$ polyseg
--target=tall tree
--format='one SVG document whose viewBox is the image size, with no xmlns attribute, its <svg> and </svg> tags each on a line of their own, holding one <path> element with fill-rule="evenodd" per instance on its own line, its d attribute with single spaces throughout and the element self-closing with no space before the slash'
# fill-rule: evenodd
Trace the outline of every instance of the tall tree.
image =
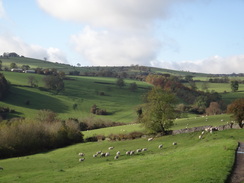
<svg viewBox="0 0 244 183">
<path fill-rule="evenodd" d="M 239 87 L 239 82 L 235 80 L 236 81 L 231 81 L 231 88 L 232 92 L 234 92 L 238 91 Z"/>
<path fill-rule="evenodd" d="M 164 134 L 166 130 L 173 126 L 173 121 L 175 117 L 174 102 L 175 104 L 175 96 L 167 91 L 162 90 L 160 87 L 155 87 L 147 94 L 146 99 L 147 103 L 144 106 L 140 115 L 138 115 L 139 119 L 139 122 L 142 123 L 145 128 L 152 132 L 161 132 Z"/>
<path fill-rule="evenodd" d="M 237 121 L 240 127 L 243 128 L 244 124 L 244 98 L 239 98 L 241 99 L 237 99 L 230 104 L 229 106 L 228 104 L 227 112 L 231 114 L 235 121 Z"/>
<path fill-rule="evenodd" d="M 31 75 L 27 77 L 28 81 L 27 80 L 28 84 L 30 84 L 31 87 L 37 87 L 38 83 L 38 80 L 33 76 Z"/>
</svg>

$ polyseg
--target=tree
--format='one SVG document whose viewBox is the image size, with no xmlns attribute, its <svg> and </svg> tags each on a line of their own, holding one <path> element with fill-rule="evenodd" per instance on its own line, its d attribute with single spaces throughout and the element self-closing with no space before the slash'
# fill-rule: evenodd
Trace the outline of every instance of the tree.
<svg viewBox="0 0 244 183">
<path fill-rule="evenodd" d="M 130 91 L 135 92 L 136 91 L 138 87 L 136 83 L 137 82 L 132 82 L 134 83 L 130 83 L 129 87 Z"/>
<path fill-rule="evenodd" d="M 139 122 L 143 124 L 145 128 L 152 132 L 161 132 L 164 134 L 166 130 L 173 126 L 173 121 L 175 117 L 174 105 L 175 101 L 175 96 L 167 91 L 163 90 L 159 87 L 155 87 L 147 94 L 146 99 L 147 103 L 145 105 L 142 110 L 142 114 L 140 114 L 140 117 Z"/>
<path fill-rule="evenodd" d="M 0 70 L 2 70 L 2 61 L 0 59 Z"/>
<path fill-rule="evenodd" d="M 125 85 L 124 79 L 122 78 L 118 78 L 116 82 L 116 85 L 120 88 L 124 87 Z"/>
<path fill-rule="evenodd" d="M 30 66 L 28 65 L 23 65 L 20 67 L 24 70 L 29 70 L 30 68 Z"/>
<path fill-rule="evenodd" d="M 37 87 L 38 83 L 38 80 L 33 76 L 28 76 L 27 80 L 28 78 L 28 85 L 29 83 L 31 87 Z"/>
<path fill-rule="evenodd" d="M 237 121 L 240 127 L 243 128 L 244 124 L 244 98 L 239 98 L 241 99 L 237 99 L 230 104 L 229 106 L 228 104 L 227 113 L 228 113 L 232 114 L 232 118 L 233 117 L 235 121 Z"/>
<path fill-rule="evenodd" d="M 206 110 L 206 114 L 209 115 L 214 115 L 219 114 L 223 111 L 220 109 L 220 104 L 219 106 L 218 102 L 211 102 L 210 105 Z"/>
<path fill-rule="evenodd" d="M 209 87 L 207 82 L 203 82 L 201 87 L 203 91 L 204 90 L 208 90 L 208 86 Z"/>
<path fill-rule="evenodd" d="M 231 88 L 232 92 L 234 92 L 238 91 L 239 86 L 239 82 L 235 80 L 236 81 L 231 81 Z"/>
<path fill-rule="evenodd" d="M 16 68 L 17 68 L 17 64 L 15 63 L 11 63 L 10 66 L 11 69 Z"/>
<path fill-rule="evenodd" d="M 197 90 L 197 87 L 195 82 L 193 81 L 189 81 L 190 88 L 193 90 Z"/>
<path fill-rule="evenodd" d="M 45 85 L 47 88 L 48 89 L 55 91 L 56 93 L 57 94 L 62 91 L 64 90 L 64 83 L 62 78 L 61 78 L 57 75 L 58 76 L 53 75 L 49 75 L 45 77 L 44 76 L 43 80 L 45 84 Z"/>
</svg>

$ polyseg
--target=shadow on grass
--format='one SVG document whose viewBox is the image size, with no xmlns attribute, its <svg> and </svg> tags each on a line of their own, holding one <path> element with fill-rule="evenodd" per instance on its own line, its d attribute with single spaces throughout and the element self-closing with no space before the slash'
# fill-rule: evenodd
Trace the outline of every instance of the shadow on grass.
<svg viewBox="0 0 244 183">
<path fill-rule="evenodd" d="M 44 94 L 38 93 L 40 92 L 35 92 L 28 90 L 23 89 L 19 87 L 11 87 L 11 88 L 10 92 L 8 96 L 3 102 L 13 105 L 25 108 L 36 109 L 36 110 L 47 109 L 54 111 L 52 112 L 60 113 L 64 112 L 68 109 L 59 99 L 54 96 L 56 95 L 51 96 L 45 95 L 46 91 Z"/>
</svg>

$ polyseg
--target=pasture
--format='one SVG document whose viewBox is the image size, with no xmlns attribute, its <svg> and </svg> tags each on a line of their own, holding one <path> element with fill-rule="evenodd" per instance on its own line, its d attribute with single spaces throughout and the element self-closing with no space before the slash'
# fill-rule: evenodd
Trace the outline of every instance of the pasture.
<svg viewBox="0 0 244 183">
<path fill-rule="evenodd" d="M 9 95 L 4 101 L 0 101 L 0 106 L 8 107 L 15 110 L 22 116 L 34 118 L 38 110 L 45 109 L 49 109 L 57 113 L 59 118 L 64 119 L 73 118 L 77 118 L 79 119 L 91 116 L 90 109 L 95 103 L 99 108 L 104 109 L 108 112 L 108 115 L 98 116 L 99 118 L 108 119 L 112 121 L 125 122 L 132 122 L 136 117 L 136 111 L 135 113 L 136 106 L 142 103 L 142 97 L 148 90 L 151 85 L 144 82 L 131 80 L 125 80 L 126 86 L 122 88 L 118 88 L 115 84 L 117 78 L 86 77 L 70 76 L 70 80 L 65 80 L 65 90 L 57 96 L 47 91 L 43 91 L 36 88 L 28 87 L 28 76 L 34 76 L 38 81 L 38 86 L 44 87 L 42 79 L 45 76 L 34 74 L 30 74 L 7 72 L 3 72 L 7 80 L 13 84 L 19 86 L 13 86 Z M 135 92 L 129 90 L 129 84 L 136 81 L 138 88 Z M 28 105 L 24 104 L 27 100 L 31 103 Z M 76 103 L 77 108 L 72 108 Z"/>
<path fill-rule="evenodd" d="M 0 166 L 4 168 L 0 172 L 0 182 L 8 183 L 19 182 L 31 182 L 35 183 L 42 182 L 112 182 L 135 182 L 174 183 L 178 182 L 187 183 L 192 182 L 196 183 L 205 182 L 224 183 L 232 168 L 234 161 L 235 150 L 237 146 L 237 141 L 244 141 L 244 132 L 242 128 L 241 130 L 229 130 L 216 132 L 212 134 L 206 134 L 203 139 L 199 140 L 198 137 L 199 133 L 182 134 L 173 136 L 165 136 L 157 138 L 149 142 L 144 138 L 134 140 L 120 141 L 107 141 L 88 143 L 82 143 L 59 149 L 52 151 L 29 156 L 0 160 Z M 146 148 L 149 150 L 130 156 L 125 154 L 126 151 L 139 149 L 137 148 Z M 111 156 L 105 157 L 99 157 L 93 158 L 92 155 L 98 151 L 110 152 Z M 85 161 L 79 162 L 78 152 L 84 152 Z M 122 152 L 118 160 L 114 160 L 114 156 L 117 151 Z M 163 149 L 158 149 L 158 144 L 163 144 Z M 111 146 L 115 147 L 112 151 L 107 149 Z M 176 146 L 172 146 L 172 142 L 177 142 Z"/>
</svg>

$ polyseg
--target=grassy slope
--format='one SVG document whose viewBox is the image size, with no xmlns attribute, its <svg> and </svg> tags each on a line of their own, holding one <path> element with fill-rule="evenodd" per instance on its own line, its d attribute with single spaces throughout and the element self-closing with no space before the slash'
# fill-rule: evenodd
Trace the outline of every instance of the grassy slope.
<svg viewBox="0 0 244 183">
<path fill-rule="evenodd" d="M 115 86 L 116 78 L 83 77 L 77 77 L 73 76 L 71 80 L 65 81 L 65 91 L 59 95 L 54 95 L 48 92 L 38 90 L 40 89 L 25 87 L 12 87 L 11 92 L 7 99 L 1 102 L 0 103 L 1 106 L 7 106 L 22 114 L 22 116 L 29 117 L 34 117 L 39 109 L 50 109 L 58 113 L 60 118 L 66 119 L 71 117 L 76 118 L 81 118 L 90 116 L 90 109 L 92 105 L 96 104 L 99 108 L 107 110 L 112 115 L 102 116 L 98 116 L 102 118 L 108 118 L 113 121 L 130 122 L 136 118 L 135 107 L 142 102 L 142 96 L 150 85 L 144 82 L 136 81 L 139 88 L 136 92 L 132 92 L 128 89 L 129 83 L 135 82 L 131 80 L 125 80 L 127 87 L 120 89 Z M 38 85 L 43 86 L 42 75 L 7 72 L 3 72 L 7 80 L 9 80 L 12 84 L 27 85 L 27 77 L 31 75 L 35 76 L 39 81 Z M 72 109 L 74 104 L 78 104 L 77 110 Z M 30 100 L 30 105 L 25 105 L 26 100 Z M 104 92 L 105 96 L 98 95 L 100 92 Z"/>
<path fill-rule="evenodd" d="M 234 160 L 235 149 L 237 145 L 237 141 L 244 141 L 244 135 L 243 130 L 229 130 L 213 133 L 215 134 L 206 134 L 202 140 L 198 139 L 198 133 L 183 134 L 174 136 L 168 136 L 157 138 L 150 142 L 145 139 L 140 139 L 128 141 L 111 142 L 107 141 L 91 143 L 83 143 L 52 151 L 51 152 L 24 157 L 0 160 L 0 166 L 4 167 L 4 170 L 0 172 L 0 182 L 10 183 L 15 182 L 31 182 L 35 183 L 42 182 L 111 182 L 155 182 L 166 182 L 180 182 L 184 183 L 195 182 L 209 182 L 219 183 L 224 182 L 232 167 Z M 100 150 L 107 152 L 110 145 L 116 147 L 111 152 L 112 156 L 105 158 L 92 158 L 92 154 Z M 125 151 L 134 149 L 147 147 L 149 151 L 133 156 L 126 156 Z M 78 162 L 78 152 L 84 152 L 86 160 L 82 163 Z M 122 154 L 118 161 L 112 159 L 118 149 Z M 157 148 L 160 143 L 164 145 L 163 151 Z M 179 144 L 176 146 L 171 146 L 174 141 Z"/>
</svg>

